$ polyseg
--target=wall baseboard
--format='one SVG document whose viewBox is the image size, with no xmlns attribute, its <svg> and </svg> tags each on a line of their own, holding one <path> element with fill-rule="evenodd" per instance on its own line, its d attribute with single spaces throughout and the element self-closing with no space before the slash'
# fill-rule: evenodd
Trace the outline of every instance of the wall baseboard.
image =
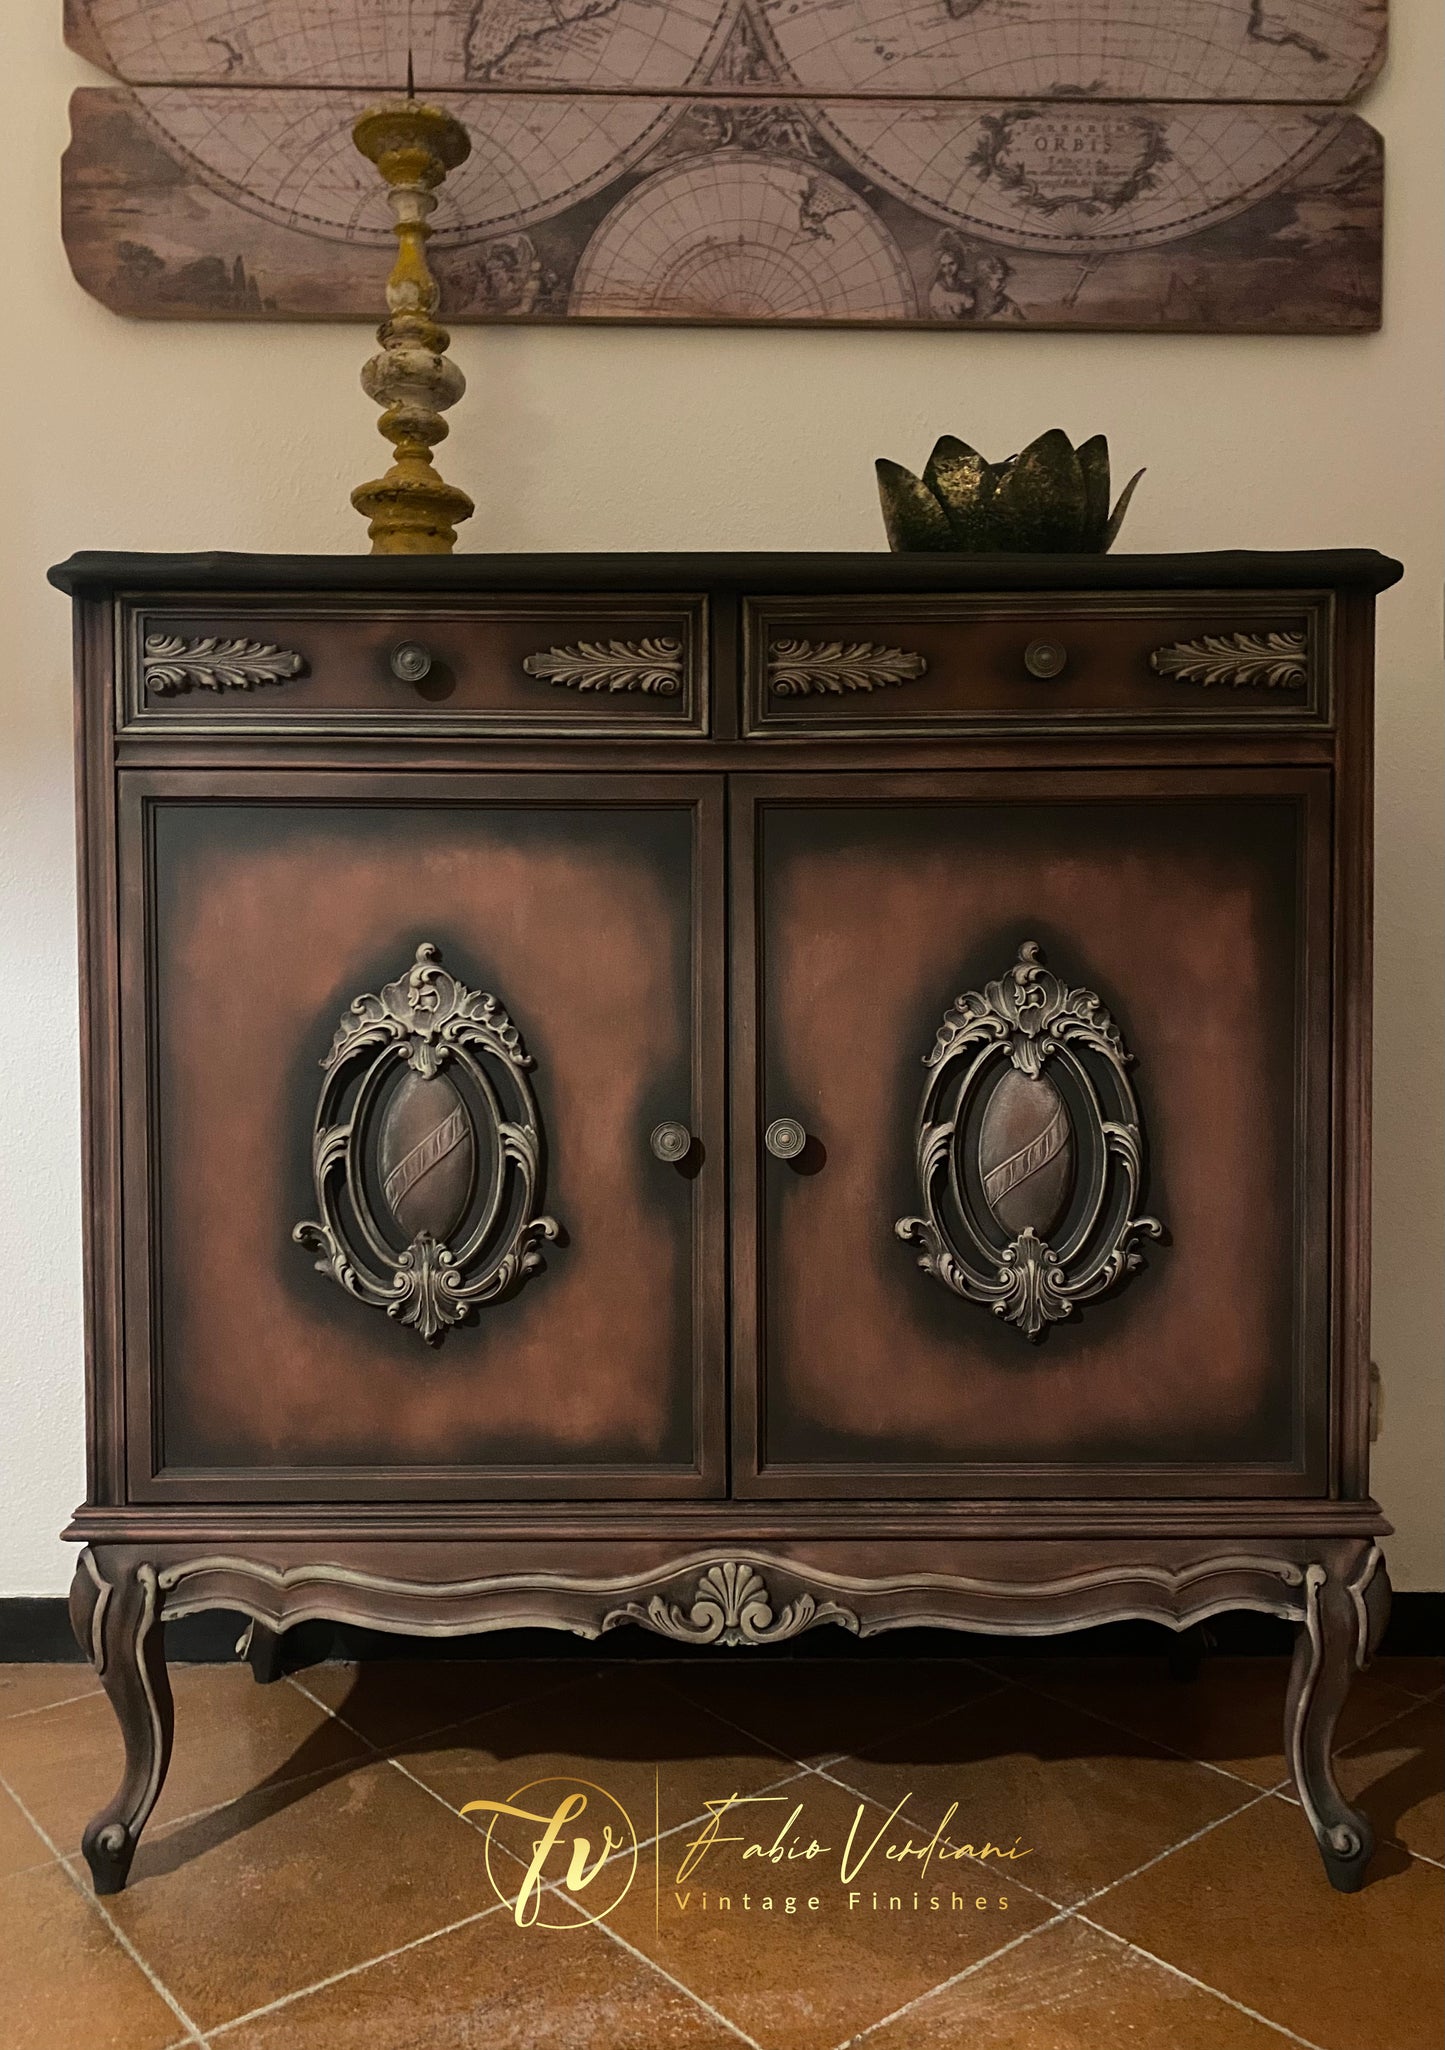
<svg viewBox="0 0 1445 2050">
<path fill-rule="evenodd" d="M 784 1647 L 749 1649 L 748 1658 L 941 1658 L 978 1656 L 1006 1649 L 1011 1656 L 1162 1656 L 1173 1646 L 1230 1655 L 1285 1656 L 1292 1648 L 1294 1627 L 1281 1619 L 1240 1611 L 1219 1615 L 1179 1640 L 1161 1626 L 1143 1622 L 1118 1623 L 1047 1638 L 1009 1639 L 933 1629 L 908 1630 L 861 1642 L 836 1629 L 816 1630 Z M 567 1658 L 602 1656 L 644 1660 L 694 1655 L 643 1630 L 624 1627 L 596 1645 L 550 1630 L 505 1630 L 462 1639 L 420 1639 L 322 1623 L 305 1623 L 286 1635 L 286 1664 L 291 1670 L 329 1660 Z M 64 1598 L 0 1598 L 0 1663 L 84 1663 L 70 1631 Z M 1380 1656 L 1445 1656 L 1445 1592 L 1396 1593 Z M 247 1618 L 224 1610 L 182 1618 L 167 1626 L 167 1653 L 171 1662 L 208 1664 L 232 1662 Z"/>
</svg>

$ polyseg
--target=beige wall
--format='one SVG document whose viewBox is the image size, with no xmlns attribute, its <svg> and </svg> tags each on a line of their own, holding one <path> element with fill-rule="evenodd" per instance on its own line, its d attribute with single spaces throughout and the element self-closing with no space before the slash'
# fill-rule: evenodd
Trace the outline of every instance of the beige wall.
<svg viewBox="0 0 1445 2050">
<path fill-rule="evenodd" d="M 1120 470 L 1150 466 L 1127 528 L 1133 549 L 1371 545 L 1404 558 L 1408 579 L 1381 602 L 1380 646 L 1375 1348 L 1386 1386 L 1376 1489 L 1399 1530 L 1390 1552 L 1398 1586 L 1440 1588 L 1441 1255 L 1442 161 L 1440 0 L 1394 0 L 1394 55 L 1366 110 L 1388 138 L 1386 325 L 1376 338 L 1286 340 L 906 333 L 462 332 L 455 348 L 471 384 L 445 452 L 446 471 L 478 499 L 467 548 L 871 548 L 881 545 L 870 459 L 883 452 L 916 466 L 939 431 L 954 430 L 1001 456 L 1047 425 L 1109 433 Z M 68 90 L 95 78 L 59 41 L 60 0 L 6 0 L 0 15 L 8 291 L 0 555 L 5 633 L 0 686 L 0 1018 L 0 1594 L 61 1591 L 69 1557 L 54 1535 L 83 1490 L 68 619 L 64 600 L 43 583 L 45 566 L 78 547 L 356 550 L 362 534 L 346 491 L 375 470 L 380 446 L 355 377 L 369 340 L 364 329 L 127 324 L 90 301 L 70 279 L 58 235 L 58 175 Z"/>
</svg>

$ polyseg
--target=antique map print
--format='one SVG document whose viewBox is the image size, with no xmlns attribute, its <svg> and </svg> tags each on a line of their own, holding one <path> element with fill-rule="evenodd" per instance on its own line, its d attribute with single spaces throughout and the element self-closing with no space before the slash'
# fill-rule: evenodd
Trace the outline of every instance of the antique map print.
<svg viewBox="0 0 1445 2050">
<path fill-rule="evenodd" d="M 360 109 L 401 90 L 410 54 L 418 90 L 466 123 L 474 151 L 443 188 L 432 252 L 450 320 L 574 319 L 1319 332 L 1371 329 L 1379 323 L 1382 144 L 1350 106 L 1385 59 L 1385 0 L 410 0 L 100 0 L 68 0 L 67 39 L 117 83 L 76 93 L 64 183 L 66 247 L 80 282 L 118 312 L 165 317 L 374 319 L 390 232 L 380 181 L 349 140 Z"/>
</svg>

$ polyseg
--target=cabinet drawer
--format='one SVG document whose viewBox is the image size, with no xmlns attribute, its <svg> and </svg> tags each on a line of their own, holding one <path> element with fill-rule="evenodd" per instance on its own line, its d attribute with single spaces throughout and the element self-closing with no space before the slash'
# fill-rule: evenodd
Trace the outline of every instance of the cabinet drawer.
<svg viewBox="0 0 1445 2050">
<path fill-rule="evenodd" d="M 371 604 L 153 600 L 120 606 L 118 719 L 122 730 L 285 735 L 339 732 L 373 735 L 431 732 L 466 735 L 639 738 L 707 732 L 706 602 L 702 597 L 486 597 L 458 602 Z"/>
<path fill-rule="evenodd" d="M 1055 733 L 1084 725 L 1172 730 L 1324 725 L 1330 719 L 1330 594 L 1282 594 L 1147 594 L 1092 597 L 1033 595 L 757 598 L 746 602 L 747 722 L 750 735 L 795 735 L 807 731 L 875 738 L 891 732 L 901 737 L 998 728 Z"/>
</svg>

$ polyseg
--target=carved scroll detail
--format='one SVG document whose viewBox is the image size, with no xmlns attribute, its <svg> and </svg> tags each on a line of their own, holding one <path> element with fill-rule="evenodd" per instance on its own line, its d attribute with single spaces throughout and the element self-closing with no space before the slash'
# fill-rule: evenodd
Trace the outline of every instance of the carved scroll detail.
<svg viewBox="0 0 1445 2050">
<path fill-rule="evenodd" d="M 84 1575 L 93 1594 L 93 1605 L 91 1609 L 87 1636 L 81 1639 L 81 1647 L 87 1654 L 98 1678 L 104 1679 L 107 1662 L 105 1631 L 106 1615 L 113 1593 L 112 1585 L 101 1575 L 92 1550 L 87 1546 L 81 1553 L 76 1570 L 77 1581 Z"/>
<path fill-rule="evenodd" d="M 1260 633 L 1213 634 L 1155 649 L 1149 663 L 1155 674 L 1208 688 L 1219 685 L 1293 689 L 1303 687 L 1308 680 L 1307 636 L 1303 629 Z"/>
<path fill-rule="evenodd" d="M 526 675 L 582 692 L 633 693 L 673 697 L 680 691 L 684 672 L 683 643 L 675 636 L 655 636 L 636 641 L 585 641 L 536 653 L 524 659 L 522 666 Z"/>
<path fill-rule="evenodd" d="M 770 641 L 767 659 L 767 678 L 770 691 L 777 697 L 872 692 L 922 677 L 927 671 L 927 658 L 915 652 L 864 641 L 813 642 L 794 638 L 781 638 Z"/>
<path fill-rule="evenodd" d="M 278 684 L 301 675 L 307 667 L 301 654 L 275 645 L 243 638 L 196 637 L 190 638 L 157 632 L 145 634 L 142 661 L 144 687 L 157 695 L 171 695 L 198 687 L 218 691 Z"/>
<path fill-rule="evenodd" d="M 494 995 L 471 991 L 440 966 L 436 946 L 422 942 L 410 972 L 350 1005 L 321 1064 L 324 1075 L 313 1133 L 313 1177 L 320 1218 L 296 1224 L 293 1239 L 320 1255 L 314 1265 L 348 1292 L 414 1329 L 432 1344 L 481 1305 L 506 1295 L 543 1264 L 538 1242 L 560 1236 L 555 1219 L 535 1212 L 544 1170 L 540 1121 L 527 1073 L 532 1064 L 515 1025 Z M 409 1089 L 413 1124 L 403 1137 L 398 1112 Z M 400 1087 L 386 1087 L 399 1060 L 410 1072 Z M 474 1156 L 485 1155 L 489 1172 L 474 1186 Z M 402 1158 L 388 1171 L 386 1157 L 389 1136 Z M 418 1207 L 418 1184 L 431 1180 Z"/>
<path fill-rule="evenodd" d="M 1093 991 L 1070 988 L 1044 966 L 1038 943 L 1025 940 L 1012 970 L 980 991 L 965 992 L 950 1007 L 925 1062 L 929 1073 L 916 1131 L 915 1154 L 924 1214 L 897 1220 L 896 1236 L 921 1248 L 917 1264 L 954 1293 L 983 1304 L 1035 1342 L 1084 1302 L 1105 1294 L 1144 1263 L 1138 1240 L 1163 1235 L 1159 1220 L 1134 1213 L 1143 1177 L 1143 1138 L 1137 1104 L 1126 1071 L 1131 1059 L 1116 1025 Z M 1009 1091 L 1034 1125 L 997 1166 L 985 1157 L 991 1116 Z M 1021 1185 L 1037 1177 L 1036 1214 L 1021 1216 L 1016 1201 Z M 1055 1129 L 1061 1117 L 1068 1138 L 1061 1142 Z"/>
<path fill-rule="evenodd" d="M 778 1606 L 761 1573 L 746 1561 L 730 1560 L 709 1566 L 697 1583 L 689 1603 L 668 1600 L 656 1594 L 645 1604 L 633 1602 L 608 1612 L 603 1621 L 604 1630 L 624 1620 L 638 1621 L 666 1636 L 689 1644 L 760 1645 L 780 1642 L 823 1622 L 835 1622 L 857 1634 L 860 1622 L 855 1612 L 803 1590 L 790 1602 Z"/>
<path fill-rule="evenodd" d="M 1391 1593 L 1382 1549 L 1377 1543 L 1371 1545 L 1355 1576 L 1346 1583 L 1355 1619 L 1354 1663 L 1356 1670 L 1364 1670 L 1369 1664 L 1388 1620 Z"/>
</svg>

